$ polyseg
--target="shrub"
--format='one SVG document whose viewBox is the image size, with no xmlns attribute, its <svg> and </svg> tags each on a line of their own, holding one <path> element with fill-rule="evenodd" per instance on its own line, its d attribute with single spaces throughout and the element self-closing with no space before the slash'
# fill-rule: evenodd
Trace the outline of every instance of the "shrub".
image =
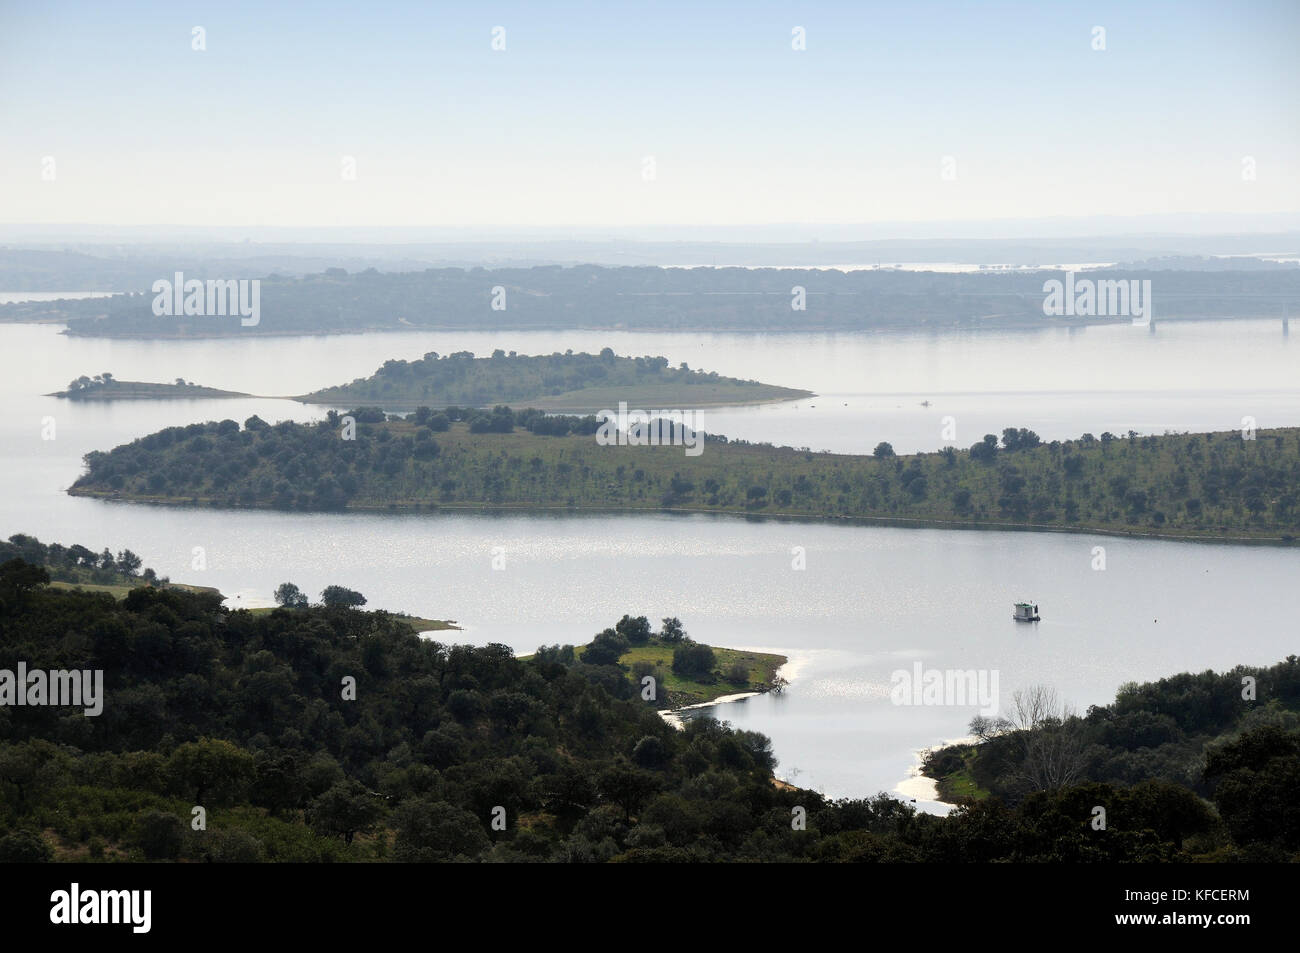
<svg viewBox="0 0 1300 953">
<path fill-rule="evenodd" d="M 674 673 L 685 676 L 701 675 L 711 672 L 716 663 L 715 653 L 709 646 L 693 643 L 679 645 L 674 651 L 672 667 Z"/>
<path fill-rule="evenodd" d="M 180 854 L 184 836 L 184 823 L 178 815 L 154 810 L 142 815 L 136 824 L 136 840 L 148 860 L 175 860 Z"/>
<path fill-rule="evenodd" d="M 39 833 L 28 830 L 17 830 L 0 837 L 0 863 L 40 863 L 53 861 L 53 850 Z"/>
</svg>

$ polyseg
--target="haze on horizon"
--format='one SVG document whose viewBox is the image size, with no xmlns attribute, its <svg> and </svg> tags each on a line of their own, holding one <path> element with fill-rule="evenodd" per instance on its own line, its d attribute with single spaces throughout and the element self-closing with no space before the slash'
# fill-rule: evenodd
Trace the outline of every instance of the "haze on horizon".
<svg viewBox="0 0 1300 953">
<path fill-rule="evenodd" d="M 894 223 L 900 233 L 930 223 L 1112 221 L 1268 223 L 1294 229 L 1300 201 L 1300 73 L 1294 52 L 1300 5 L 1287 1 L 971 5 L 948 0 L 905 4 L 625 4 L 501 4 L 432 9 L 419 3 L 321 4 L 311 16 L 243 1 L 179 7 L 153 0 L 107 6 L 73 0 L 32 7 L 0 3 L 0 224 L 260 228 L 681 228 L 793 223 L 821 226 Z"/>
</svg>

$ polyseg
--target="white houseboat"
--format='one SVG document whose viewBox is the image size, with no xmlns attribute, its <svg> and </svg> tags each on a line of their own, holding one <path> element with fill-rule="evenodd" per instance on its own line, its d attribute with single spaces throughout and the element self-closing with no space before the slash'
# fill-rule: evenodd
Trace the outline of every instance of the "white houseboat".
<svg viewBox="0 0 1300 953">
<path fill-rule="evenodd" d="M 1013 617 L 1016 621 L 1033 622 L 1040 621 L 1040 617 L 1037 604 L 1021 602 L 1014 605 L 1014 610 Z"/>
</svg>

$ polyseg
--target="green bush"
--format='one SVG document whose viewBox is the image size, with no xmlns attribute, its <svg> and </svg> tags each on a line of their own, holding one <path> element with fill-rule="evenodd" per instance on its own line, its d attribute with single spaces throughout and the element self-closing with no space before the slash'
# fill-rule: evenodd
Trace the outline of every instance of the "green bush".
<svg viewBox="0 0 1300 953">
<path fill-rule="evenodd" d="M 711 672 L 716 664 L 716 656 L 712 649 L 708 646 L 692 642 L 681 645 L 674 649 L 672 668 L 674 673 L 685 677 L 698 676 Z"/>
<path fill-rule="evenodd" d="M 143 852 L 146 858 L 152 860 L 176 860 L 180 855 L 185 835 L 184 821 L 176 814 L 154 810 L 147 812 L 139 818 L 136 827 L 136 842 Z"/>
<path fill-rule="evenodd" d="M 28 830 L 17 830 L 0 837 L 0 863 L 40 863 L 53 861 L 54 851 L 39 833 Z"/>
</svg>

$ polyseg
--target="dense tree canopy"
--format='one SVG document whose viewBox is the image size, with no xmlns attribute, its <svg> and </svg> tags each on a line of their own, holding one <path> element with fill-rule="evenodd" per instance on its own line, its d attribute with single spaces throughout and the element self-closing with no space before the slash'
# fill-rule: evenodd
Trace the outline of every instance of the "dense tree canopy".
<svg viewBox="0 0 1300 953">
<path fill-rule="evenodd" d="M 364 407 L 311 424 L 283 422 L 267 428 L 227 421 L 168 428 L 114 449 L 86 455 L 88 471 L 69 492 L 144 500 L 320 510 L 460 506 L 575 506 L 632 509 L 667 508 L 709 511 L 996 525 L 1011 524 L 1209 537 L 1255 537 L 1293 543 L 1300 534 L 1300 429 L 1262 431 L 1249 440 L 1239 433 L 1195 434 L 1042 442 L 1031 430 L 1006 428 L 1002 447 L 993 433 L 968 449 L 899 457 L 883 450 L 874 455 L 845 455 L 732 441 L 721 435 L 703 434 L 702 453 L 688 457 L 680 446 L 602 446 L 593 438 L 601 421 L 498 406 L 491 411 L 451 407 L 436 415 L 426 408 L 403 419 Z M 441 416 L 450 429 L 434 430 Z"/>
</svg>

